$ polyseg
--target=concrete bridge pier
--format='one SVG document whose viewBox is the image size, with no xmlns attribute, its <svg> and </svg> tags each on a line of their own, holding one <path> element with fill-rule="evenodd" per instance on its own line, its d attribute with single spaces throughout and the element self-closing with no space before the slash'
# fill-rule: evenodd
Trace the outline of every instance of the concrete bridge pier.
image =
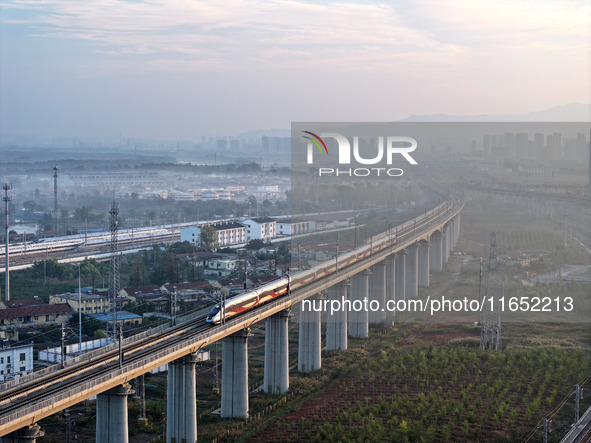
<svg viewBox="0 0 591 443">
<path fill-rule="evenodd" d="M 0 443 L 35 443 L 37 438 L 44 436 L 45 434 L 41 429 L 39 425 L 33 424 L 17 430 L 11 433 L 0 438 Z"/>
<path fill-rule="evenodd" d="M 288 320 L 291 314 L 291 310 L 287 309 L 266 319 L 265 336 L 264 384 L 263 382 L 263 388 L 266 393 L 277 394 L 284 394 L 289 388 L 289 358 L 288 335 Z"/>
<path fill-rule="evenodd" d="M 369 303 L 369 290 L 368 279 L 371 274 L 371 270 L 367 269 L 351 277 L 353 281 L 351 295 L 351 311 L 349 314 L 349 337 L 356 338 L 367 338 L 369 330 L 368 325 L 368 310 L 364 304 Z"/>
<path fill-rule="evenodd" d="M 248 356 L 247 343 L 250 330 L 248 328 L 223 338 L 222 366 L 221 418 L 247 418 L 249 410 L 248 395 Z"/>
<path fill-rule="evenodd" d="M 416 298 L 418 295 L 418 247 L 416 243 L 414 243 L 407 248 L 408 252 L 405 262 L 405 299 Z"/>
<path fill-rule="evenodd" d="M 375 300 L 379 303 L 379 307 L 374 303 L 372 304 L 378 307 L 377 311 L 370 309 L 368 313 L 368 320 L 370 324 L 381 324 L 385 322 L 386 318 L 385 306 L 386 302 L 386 260 L 383 260 L 372 267 L 372 274 L 370 278 L 371 283 L 369 288 L 370 296 L 370 300 Z"/>
<path fill-rule="evenodd" d="M 396 254 L 395 267 L 395 284 L 396 286 L 395 291 L 396 301 L 405 300 L 405 267 L 407 251 L 403 250 Z"/>
<path fill-rule="evenodd" d="M 396 300 L 396 254 L 392 254 L 387 258 L 386 263 L 386 304 L 391 301 L 390 305 L 391 307 Z M 386 326 L 390 326 L 394 324 L 395 311 L 391 310 L 386 310 L 384 323 Z"/>
<path fill-rule="evenodd" d="M 442 245 L 442 262 L 447 263 L 449 258 L 450 246 L 450 231 L 449 226 L 448 224 L 444 225 L 444 226 L 442 234 L 443 234 Z"/>
<path fill-rule="evenodd" d="M 435 232 L 431 235 L 430 240 L 431 245 L 429 261 L 430 266 L 430 270 L 436 272 L 441 272 L 443 269 L 442 263 L 443 261 L 443 236 L 440 232 Z"/>
<path fill-rule="evenodd" d="M 341 305 L 342 309 L 331 314 L 329 311 L 327 314 L 326 342 L 326 350 L 329 351 L 346 350 L 348 346 L 347 327 L 347 312 L 342 305 L 342 301 L 348 299 L 347 295 L 348 289 L 350 286 L 349 282 L 346 280 L 329 288 L 328 293 L 329 299 L 338 301 Z"/>
<path fill-rule="evenodd" d="M 180 442 L 195 443 L 197 440 L 197 428 L 196 391 L 195 368 L 197 361 L 197 354 L 193 353 L 187 355 L 168 364 L 167 420 L 166 442 L 170 443 L 175 441 Z"/>
<path fill-rule="evenodd" d="M 456 247 L 457 241 L 459 237 L 460 231 L 460 215 L 459 212 L 453 220 L 455 228 L 454 231 L 455 235 L 454 242 L 454 248 Z"/>
<path fill-rule="evenodd" d="M 129 384 L 125 383 L 97 395 L 96 410 L 96 443 L 128 443 L 128 419 L 127 396 L 134 392 Z"/>
<path fill-rule="evenodd" d="M 453 219 L 448 222 L 449 232 L 449 249 L 450 253 L 454 248 L 455 242 L 455 226 L 454 224 Z"/>
<path fill-rule="evenodd" d="M 429 258 L 430 252 L 430 243 L 425 241 L 420 241 L 418 249 L 418 285 L 424 287 L 429 286 L 429 282 L 430 262 Z"/>
<path fill-rule="evenodd" d="M 321 312 L 313 310 L 303 309 L 304 304 L 300 302 L 300 307 L 298 353 L 298 371 L 303 372 L 311 372 L 321 367 Z M 311 307 L 319 304 L 320 297 L 318 294 L 309 298 Z"/>
</svg>

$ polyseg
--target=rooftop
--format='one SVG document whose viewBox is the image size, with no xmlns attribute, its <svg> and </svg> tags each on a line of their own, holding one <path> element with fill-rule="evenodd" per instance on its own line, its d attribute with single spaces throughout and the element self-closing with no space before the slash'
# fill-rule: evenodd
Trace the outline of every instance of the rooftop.
<svg viewBox="0 0 591 443">
<path fill-rule="evenodd" d="M 256 217 L 247 219 L 247 220 L 251 220 L 255 222 L 260 224 L 265 223 L 274 222 L 275 220 L 267 216 L 262 216 L 264 217 Z"/>
<path fill-rule="evenodd" d="M 245 228 L 245 226 L 237 222 L 227 222 L 225 223 L 221 223 L 212 225 L 213 228 L 218 231 L 226 230 L 231 229 L 238 229 Z"/>
<path fill-rule="evenodd" d="M 44 305 L 45 303 L 40 297 L 34 296 L 36 297 L 29 298 L 17 299 L 5 301 L 3 302 L 6 308 L 12 308 L 10 309 L 29 306 Z"/>
<path fill-rule="evenodd" d="M 107 312 L 109 313 L 105 313 L 87 314 L 91 317 L 99 321 L 106 322 L 113 321 L 115 317 L 112 312 Z M 127 311 L 119 311 L 116 316 L 117 320 L 122 320 L 141 319 L 141 316 Z"/>
<path fill-rule="evenodd" d="M 49 304 L 30 306 L 8 309 L 0 309 L 0 319 L 6 319 L 18 317 L 34 316 L 43 315 L 55 314 L 72 313 L 72 308 L 66 303 L 62 303 L 58 304 Z"/>
</svg>

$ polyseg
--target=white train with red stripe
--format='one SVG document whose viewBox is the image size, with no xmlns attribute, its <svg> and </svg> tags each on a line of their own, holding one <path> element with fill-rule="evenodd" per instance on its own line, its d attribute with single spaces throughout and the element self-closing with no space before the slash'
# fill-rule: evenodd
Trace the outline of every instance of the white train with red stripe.
<svg viewBox="0 0 591 443">
<path fill-rule="evenodd" d="M 218 303 L 208 314 L 206 321 L 211 324 L 219 324 L 223 318 L 227 320 L 285 295 L 291 290 L 296 290 L 312 283 L 318 279 L 335 273 L 337 268 L 337 262 L 334 258 L 329 261 L 317 265 L 309 269 L 297 272 L 289 276 L 284 276 L 258 287 L 225 300 L 225 313 Z M 370 255 L 378 252 L 394 244 L 396 240 L 394 235 L 382 234 L 372 238 L 368 243 L 354 250 L 338 255 L 338 269 L 341 270 L 356 263 Z"/>
</svg>

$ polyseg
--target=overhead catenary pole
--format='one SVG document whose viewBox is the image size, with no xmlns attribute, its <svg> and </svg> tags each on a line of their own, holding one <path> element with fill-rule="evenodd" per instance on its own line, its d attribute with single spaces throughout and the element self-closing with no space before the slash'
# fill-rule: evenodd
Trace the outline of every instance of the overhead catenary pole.
<svg viewBox="0 0 591 443">
<path fill-rule="evenodd" d="M 575 385 L 575 412 L 574 423 L 577 423 L 579 419 L 580 410 L 579 409 L 580 405 L 579 405 L 582 392 L 581 393 L 582 389 L 581 389 L 579 384 Z"/>
<path fill-rule="evenodd" d="M 543 431 L 543 443 L 547 443 L 548 441 L 548 434 L 553 431 L 551 431 L 551 425 L 552 421 L 547 418 L 544 418 Z"/>
<path fill-rule="evenodd" d="M 82 353 L 82 318 L 81 313 L 82 307 L 81 284 L 81 272 L 80 267 L 81 263 L 79 261 L 78 266 L 78 309 L 79 331 L 79 353 Z"/>
<path fill-rule="evenodd" d="M 58 202 L 58 166 L 54 166 L 53 171 L 54 169 L 54 176 L 53 174 L 54 182 L 54 218 L 56 235 L 59 236 L 59 225 Z"/>
<path fill-rule="evenodd" d="M 9 271 L 10 273 L 9 262 L 9 204 L 12 199 L 8 196 L 8 192 L 12 187 L 9 183 L 4 183 L 2 187 L 5 193 L 3 200 L 5 203 L 5 301 L 10 301 L 10 278 Z"/>
</svg>

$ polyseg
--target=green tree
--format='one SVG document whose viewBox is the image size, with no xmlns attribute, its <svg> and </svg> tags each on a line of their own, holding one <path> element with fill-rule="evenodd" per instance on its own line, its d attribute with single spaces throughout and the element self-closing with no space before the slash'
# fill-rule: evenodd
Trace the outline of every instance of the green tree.
<svg viewBox="0 0 591 443">
<path fill-rule="evenodd" d="M 209 226 L 205 226 L 201 228 L 200 238 L 202 249 L 209 251 L 215 251 L 218 246 L 218 233 L 213 227 Z"/>
<path fill-rule="evenodd" d="M 250 211 L 248 215 L 251 216 L 252 211 L 256 209 L 258 206 L 258 204 L 255 196 L 251 195 L 250 195 L 247 200 L 247 202 L 249 206 L 249 211 Z"/>
<path fill-rule="evenodd" d="M 276 260 L 277 264 L 281 264 L 290 263 L 291 261 L 291 254 L 289 248 L 284 244 L 282 244 L 278 247 L 277 252 L 277 258 Z"/>
<path fill-rule="evenodd" d="M 252 239 L 254 240 L 250 240 L 248 244 L 246 245 L 246 249 L 253 250 L 258 250 L 264 247 L 265 245 L 264 241 L 260 239 Z"/>
</svg>

